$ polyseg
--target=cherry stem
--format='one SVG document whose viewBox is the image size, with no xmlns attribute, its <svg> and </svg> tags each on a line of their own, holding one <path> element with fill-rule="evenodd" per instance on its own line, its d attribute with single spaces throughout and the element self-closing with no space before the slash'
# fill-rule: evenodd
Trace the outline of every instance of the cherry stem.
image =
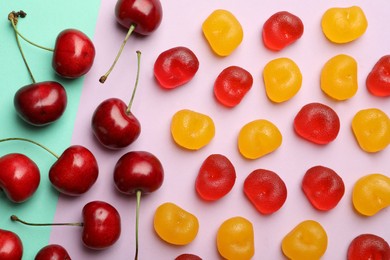
<svg viewBox="0 0 390 260">
<path fill-rule="evenodd" d="M 131 109 L 132 104 L 134 99 L 138 84 L 139 80 L 140 68 L 140 63 L 141 53 L 139 50 L 135 53 L 137 53 L 137 71 L 136 78 L 133 90 L 132 95 L 127 108 L 126 111 L 127 114 L 129 114 Z"/>
<path fill-rule="evenodd" d="M 11 215 L 10 218 L 12 221 L 19 222 L 25 225 L 34 226 L 83 226 L 83 223 L 79 222 L 71 223 L 32 223 L 24 221 L 19 218 L 15 215 Z"/>
<path fill-rule="evenodd" d="M 138 238 L 139 222 L 139 218 L 140 204 L 142 191 L 141 190 L 137 190 L 136 193 L 136 221 L 135 236 L 136 248 L 135 255 L 134 259 L 137 260 L 138 258 L 138 247 L 139 242 Z"/>
<path fill-rule="evenodd" d="M 48 148 L 41 144 L 32 140 L 25 138 L 18 137 L 14 137 L 12 138 L 8 138 L 0 139 L 0 144 L 1 142 L 12 141 L 23 141 L 31 143 L 36 145 L 42 148 L 51 154 L 58 159 L 59 157 L 59 156 Z"/>
<path fill-rule="evenodd" d="M 18 35 L 24 40 L 30 44 L 41 49 L 43 49 L 49 51 L 54 52 L 54 49 L 42 46 L 31 41 L 20 33 L 15 26 L 14 29 L 17 35 Z M 18 15 L 21 17 L 24 18 L 26 15 L 27 14 L 22 11 L 16 13 L 15 12 L 11 12 L 15 15 Z M 23 14 L 21 15 L 18 14 Z"/>
<path fill-rule="evenodd" d="M 36 83 L 35 79 L 31 70 L 26 59 L 21 45 L 19 39 L 17 31 L 16 25 L 18 21 L 18 17 L 24 17 L 25 15 L 24 11 L 21 16 L 19 11 L 18 13 L 15 12 L 11 12 L 8 16 L 8 18 L 10 21 L 14 30 L 15 34 L 16 41 L 20 52 L 23 60 L 27 69 L 31 79 L 34 84 Z"/>
<path fill-rule="evenodd" d="M 118 61 L 121 54 L 127 41 L 132 33 L 135 29 L 136 25 L 135 24 L 131 24 L 128 31 L 126 36 L 121 46 L 113 63 L 109 69 L 104 75 L 100 77 L 99 81 L 100 83 L 104 83 L 109 75 L 112 71 L 117 62 Z"/>
</svg>

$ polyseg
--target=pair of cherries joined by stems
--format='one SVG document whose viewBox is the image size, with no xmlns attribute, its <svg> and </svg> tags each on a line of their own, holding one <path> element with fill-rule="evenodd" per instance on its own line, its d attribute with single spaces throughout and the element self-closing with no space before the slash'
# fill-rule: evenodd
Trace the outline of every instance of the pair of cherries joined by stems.
<svg viewBox="0 0 390 260">
<path fill-rule="evenodd" d="M 75 29 L 67 29 L 62 31 L 57 37 L 54 49 L 44 47 L 34 43 L 27 39 L 18 31 L 17 26 L 19 19 L 26 16 L 26 12 L 20 11 L 18 12 L 11 12 L 8 17 L 14 29 L 17 43 L 24 62 L 32 80 L 32 84 L 24 86 L 15 93 L 14 100 L 14 106 L 19 116 L 25 121 L 36 126 L 41 126 L 49 124 L 55 121 L 61 117 L 65 110 L 67 105 L 67 96 L 65 88 L 59 82 L 53 81 L 36 82 L 23 52 L 19 37 L 31 44 L 37 47 L 53 52 L 52 67 L 59 76 L 72 79 L 81 77 L 87 73 L 92 67 L 95 55 L 95 49 L 94 45 L 87 35 L 80 31 Z"/>
</svg>

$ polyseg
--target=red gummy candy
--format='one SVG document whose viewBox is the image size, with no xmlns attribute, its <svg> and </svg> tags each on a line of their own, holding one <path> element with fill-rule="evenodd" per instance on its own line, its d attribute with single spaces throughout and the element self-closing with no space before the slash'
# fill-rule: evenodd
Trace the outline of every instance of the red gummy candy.
<svg viewBox="0 0 390 260">
<path fill-rule="evenodd" d="M 196 255 L 192 254 L 182 254 L 178 256 L 174 259 L 177 260 L 202 260 L 202 258 Z"/>
<path fill-rule="evenodd" d="M 191 80 L 195 75 L 198 70 L 199 66 L 199 62 L 195 54 L 188 48 L 179 46 L 172 48 L 161 53 L 157 58 L 154 65 L 154 75 L 161 87 L 168 89 L 172 89 L 183 85 Z"/>
<path fill-rule="evenodd" d="M 271 214 L 275 212 L 281 208 L 285 202 L 287 197 L 287 189 L 285 184 L 283 180 L 274 172 L 268 170 L 262 169 L 257 169 L 248 175 L 244 182 L 244 192 L 247 197 L 259 212 L 263 214 Z"/>
<path fill-rule="evenodd" d="M 310 202 L 315 208 L 319 210 L 326 211 L 331 209 L 335 207 L 339 202 L 343 196 L 345 191 L 345 186 L 343 181 L 341 177 L 333 170 L 329 168 L 322 166 L 314 166 L 307 171 L 303 178 L 302 183 L 302 189 L 304 193 Z"/>
<path fill-rule="evenodd" d="M 253 78 L 251 74 L 243 68 L 236 66 L 231 66 L 224 69 L 218 76 L 214 84 L 214 93 L 217 100 L 222 104 L 228 107 L 233 107 L 239 104 L 248 91 L 251 89 L 253 82 Z"/>
<path fill-rule="evenodd" d="M 263 27 L 262 36 L 264 44 L 267 48 L 276 51 L 282 50 L 282 49 L 298 40 L 303 34 L 304 30 L 304 26 L 300 18 L 295 15 L 290 13 L 286 11 L 282 11 L 274 14 L 264 23 Z"/>
<path fill-rule="evenodd" d="M 213 154 L 206 158 L 201 167 L 199 171 L 198 175 L 196 179 L 195 186 L 197 192 L 202 199 L 210 201 L 214 201 L 219 199 L 226 195 L 230 191 L 234 185 L 236 177 L 235 169 L 233 165 L 228 158 L 223 155 L 219 154 Z"/>
<path fill-rule="evenodd" d="M 347 254 L 347 260 L 366 260 L 370 259 L 381 260 L 386 260 L 390 259 L 390 248 L 388 243 L 383 238 L 373 234 L 361 234 L 352 240 L 349 246 Z"/>
<path fill-rule="evenodd" d="M 301 109 L 297 114 L 294 120 L 294 128 L 297 134 L 303 138 L 314 143 L 319 144 L 327 144 L 334 140 L 337 136 L 339 132 L 340 128 L 340 121 L 338 116 L 336 112 L 330 107 L 320 103 L 309 103 L 301 108 Z"/>
<path fill-rule="evenodd" d="M 390 96 L 390 55 L 386 55 L 379 59 L 377 63 L 374 66 L 371 71 L 368 75 L 366 81 L 366 86 L 370 93 L 376 96 L 382 97 L 386 97 Z"/>
</svg>

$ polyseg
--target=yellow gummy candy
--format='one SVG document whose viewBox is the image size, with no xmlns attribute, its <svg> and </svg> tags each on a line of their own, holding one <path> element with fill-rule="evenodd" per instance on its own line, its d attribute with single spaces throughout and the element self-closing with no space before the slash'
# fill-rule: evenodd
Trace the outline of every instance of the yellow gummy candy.
<svg viewBox="0 0 390 260">
<path fill-rule="evenodd" d="M 232 217 L 222 223 L 218 230 L 217 235 L 217 248 L 220 254 L 224 259 L 235 260 L 243 260 L 250 259 L 253 257 L 255 249 L 254 248 L 254 232 L 252 223 L 246 219 L 242 217 Z"/>
<path fill-rule="evenodd" d="M 390 178 L 384 175 L 380 174 L 369 174 L 359 179 L 354 185 L 352 198 L 355 209 L 361 214 L 367 216 L 373 216 L 381 210 L 389 206 L 390 206 Z"/>
<path fill-rule="evenodd" d="M 203 147 L 209 143 L 213 138 L 215 134 L 215 126 L 213 120 L 208 116 L 188 109 L 184 109 L 175 113 L 172 118 L 171 125 L 171 134 L 175 142 L 180 146 L 190 150 L 197 150 Z"/>
<path fill-rule="evenodd" d="M 263 76 L 265 87 L 266 93 L 269 99 L 274 102 L 278 103 L 286 101 L 290 99 L 298 92 L 301 87 L 302 81 L 302 75 L 300 70 L 296 63 L 290 59 L 286 58 L 279 58 L 269 62 L 264 68 L 263 72 Z"/>
<path fill-rule="evenodd" d="M 228 56 L 239 46 L 243 39 L 243 30 L 241 25 L 234 15 L 230 11 L 218 9 L 211 13 L 203 23 L 202 26 L 202 30 L 205 37 L 212 49 L 217 55 L 222 56 Z"/>
<path fill-rule="evenodd" d="M 337 100 L 344 100 L 348 99 L 352 97 L 356 94 L 358 88 L 357 73 L 357 63 L 355 59 L 348 55 L 340 54 L 330 59 L 324 66 L 321 73 L 321 88 L 324 93 L 333 98 Z"/>
<path fill-rule="evenodd" d="M 284 254 L 288 259 L 295 260 L 304 260 L 302 259 L 319 260 L 323 256 L 327 249 L 328 239 L 326 232 L 322 226 L 318 222 L 311 220 L 307 220 L 300 223 L 283 238 L 282 243 L 282 250 Z"/>
<path fill-rule="evenodd" d="M 241 155 L 248 159 L 256 159 L 261 157 L 274 151 L 281 145 L 282 141 L 282 136 L 278 128 L 274 124 L 267 120 L 259 119 L 261 120 L 255 120 L 243 126 L 240 131 L 238 137 L 238 145 L 239 151 Z"/>
<path fill-rule="evenodd" d="M 176 245 L 184 245 L 188 244 L 193 241 L 196 237 L 199 229 L 199 223 L 197 217 L 184 209 L 173 203 L 167 202 L 168 203 L 161 204 L 156 210 L 154 217 L 154 228 L 156 232 L 160 238 L 168 243 Z"/>
<path fill-rule="evenodd" d="M 371 153 L 380 151 L 386 148 L 390 143 L 390 120 L 388 116 L 382 111 L 378 109 L 374 108 L 367 109 L 361 110 L 354 115 L 352 122 L 352 129 L 356 139 L 361 149 L 367 152 L 371 152 Z"/>
<path fill-rule="evenodd" d="M 341 44 L 350 42 L 355 40 L 364 34 L 368 26 L 368 23 L 365 15 L 363 11 L 360 7 L 356 6 L 350 6 L 352 7 L 336 8 L 331 8 L 326 11 L 323 15 L 321 23 L 322 29 L 325 36 L 332 42 Z"/>
</svg>

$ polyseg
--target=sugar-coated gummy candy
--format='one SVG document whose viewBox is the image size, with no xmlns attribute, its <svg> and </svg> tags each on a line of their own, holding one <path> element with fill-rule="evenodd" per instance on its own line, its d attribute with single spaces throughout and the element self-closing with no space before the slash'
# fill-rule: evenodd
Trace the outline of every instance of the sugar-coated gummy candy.
<svg viewBox="0 0 390 260">
<path fill-rule="evenodd" d="M 187 149 L 192 150 L 197 150 L 207 145 L 213 138 L 215 134 L 215 126 L 213 120 L 207 115 L 192 110 L 184 109 L 176 112 L 173 116 L 171 122 L 171 134 L 175 142 L 180 146 Z"/>
<path fill-rule="evenodd" d="M 347 256 L 347 260 L 366 260 L 370 259 L 385 260 L 390 259 L 390 248 L 388 242 L 378 235 L 366 233 L 359 235 L 352 240 L 348 248 Z"/>
<path fill-rule="evenodd" d="M 381 57 L 374 66 L 368 75 L 366 79 L 366 86 L 370 93 L 375 96 L 384 97 L 389 97 L 390 95 L 390 55 L 386 55 L 382 57 Z"/>
<path fill-rule="evenodd" d="M 157 81 L 161 87 L 167 89 L 171 89 L 176 88 L 185 84 L 191 80 L 195 75 L 199 68 L 199 61 L 197 57 L 193 51 L 186 47 L 182 46 L 178 46 L 167 50 L 160 53 L 156 60 L 154 64 L 154 75 Z"/>
<path fill-rule="evenodd" d="M 271 61 L 266 64 L 263 70 L 263 77 L 266 93 L 269 99 L 274 102 L 279 103 L 284 102 L 290 99 L 295 96 L 300 89 L 302 84 L 302 75 L 300 70 L 297 64 L 292 60 L 288 58 L 278 58 Z"/>
<path fill-rule="evenodd" d="M 358 68 L 356 60 L 352 57 L 344 54 L 340 54 L 333 57 L 327 61 L 322 69 L 321 74 L 321 78 L 320 83 L 322 91 L 330 97 L 334 99 L 339 101 L 346 100 L 353 97 L 356 93 L 358 89 L 358 77 L 357 72 Z"/>
<path fill-rule="evenodd" d="M 236 172 L 234 167 L 230 160 L 225 156 L 221 154 L 212 154 L 205 159 L 202 164 L 199 170 L 195 183 L 195 187 L 198 194 L 202 199 L 209 201 L 214 201 L 219 199 L 226 195 L 233 187 L 235 183 L 236 177 Z"/>
<path fill-rule="evenodd" d="M 238 105 L 247 93 L 251 88 L 253 84 L 253 78 L 251 74 L 246 70 L 241 67 L 237 66 L 230 66 L 226 68 L 219 74 L 214 83 L 214 94 L 216 98 L 219 102 L 227 107 L 234 107 Z"/>
<path fill-rule="evenodd" d="M 252 258 L 254 254 L 255 250 L 254 241 L 254 232 L 252 223 L 244 217 L 237 216 L 228 219 L 223 222 L 218 229 L 217 234 L 217 249 L 220 254 L 224 259 L 235 260 L 248 260 Z"/>
<path fill-rule="evenodd" d="M 287 190 L 286 186 L 284 182 L 279 176 L 279 175 L 272 171 L 263 169 L 257 169 L 250 173 L 246 178 L 244 182 L 244 192 L 246 196 L 253 205 L 261 214 L 268 215 L 273 213 L 279 210 L 284 204 L 286 200 L 287 196 Z"/>
<path fill-rule="evenodd" d="M 343 179 L 332 169 L 324 166 L 319 165 L 310 168 L 306 172 L 302 180 L 301 186 L 304 193 L 314 208 L 323 211 L 327 211 L 333 209 L 339 202 L 343 196 L 345 192 L 345 187 Z"/>
<path fill-rule="evenodd" d="M 205 37 L 211 48 L 217 55 L 222 56 L 229 56 L 241 43 L 243 39 L 243 29 L 240 23 L 234 15 L 229 11 L 221 9 L 217 9 L 210 14 L 205 20 L 202 25 L 202 30 Z"/>
<path fill-rule="evenodd" d="M 359 6 L 352 6 L 348 7 L 338 7 L 330 8 L 326 10 L 322 17 L 321 22 L 322 30 L 327 39 L 332 42 L 340 44 L 347 43 L 355 40 L 362 36 L 365 32 L 368 26 L 368 22 L 364 12 Z"/>
<path fill-rule="evenodd" d="M 352 193 L 352 200 L 354 207 L 356 211 L 363 215 L 368 216 L 372 216 L 376 214 L 380 211 L 390 206 L 390 178 L 382 174 L 376 173 L 372 173 L 364 176 L 358 179 L 354 185 Z"/>
<path fill-rule="evenodd" d="M 362 150 L 371 153 L 378 152 L 384 149 L 389 145 L 390 141 L 390 120 L 386 113 L 379 109 L 375 108 L 371 108 L 358 111 L 354 116 L 352 120 L 352 128 L 355 138 L 359 145 Z"/>
<path fill-rule="evenodd" d="M 340 128 L 340 121 L 338 116 L 336 112 L 330 107 L 324 104 L 315 102 L 304 105 L 294 118 L 294 128 L 296 133 L 303 138 L 311 142 L 322 145 L 327 144 L 335 140 L 339 132 Z"/>
<path fill-rule="evenodd" d="M 322 225 L 316 221 L 312 220 L 307 220 L 300 223 L 294 228 L 283 238 L 282 243 L 282 250 L 284 254 L 288 259 L 293 260 L 304 260 L 302 259 L 318 260 L 324 255 L 327 249 L 328 241 L 328 237 L 326 232 Z"/>
<path fill-rule="evenodd" d="M 263 42 L 266 47 L 271 50 L 279 51 L 290 45 L 299 39 L 303 34 L 304 30 L 304 26 L 302 20 L 297 16 L 289 12 L 285 11 L 281 11 L 274 14 L 267 19 L 263 26 L 262 35 Z"/>
<path fill-rule="evenodd" d="M 240 131 L 238 137 L 238 147 L 240 154 L 244 157 L 248 159 L 257 159 L 274 151 L 279 148 L 282 143 L 282 135 L 276 125 L 269 121 L 264 119 L 259 119 L 250 122 L 243 126 Z"/>
<path fill-rule="evenodd" d="M 157 234 L 161 239 L 170 244 L 177 245 L 186 245 L 192 242 L 196 237 L 198 233 L 199 227 L 199 222 L 196 216 L 177 205 L 171 202 L 167 202 L 162 204 L 156 209 L 153 222 L 154 228 Z"/>
</svg>

